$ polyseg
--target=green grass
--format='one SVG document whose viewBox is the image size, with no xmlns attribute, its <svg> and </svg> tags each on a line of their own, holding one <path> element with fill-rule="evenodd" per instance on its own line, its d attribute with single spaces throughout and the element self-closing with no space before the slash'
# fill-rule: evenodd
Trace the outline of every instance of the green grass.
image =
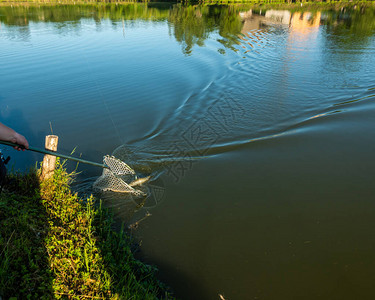
<svg viewBox="0 0 375 300">
<path fill-rule="evenodd" d="M 13 297 L 22 299 L 173 299 L 167 289 L 156 277 L 157 268 L 145 264 L 133 257 L 134 246 L 124 230 L 117 232 L 112 229 L 112 219 L 109 211 L 102 208 L 99 202 L 96 206 L 92 197 L 83 200 L 71 191 L 69 186 L 73 178 L 58 161 L 54 176 L 49 180 L 39 183 L 37 170 L 24 174 L 13 174 L 9 176 L 6 188 L 0 195 L 0 296 L 6 299 Z"/>
</svg>

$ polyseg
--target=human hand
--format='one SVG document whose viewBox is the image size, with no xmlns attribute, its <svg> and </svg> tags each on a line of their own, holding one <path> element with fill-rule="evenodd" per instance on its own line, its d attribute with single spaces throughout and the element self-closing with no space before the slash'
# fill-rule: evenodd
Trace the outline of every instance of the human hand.
<svg viewBox="0 0 375 300">
<path fill-rule="evenodd" d="M 28 142 L 24 136 L 16 132 L 14 136 L 15 140 L 14 142 L 21 146 L 16 146 L 13 148 L 19 151 L 21 150 L 24 151 L 29 148 L 29 146 Z"/>
<path fill-rule="evenodd" d="M 28 142 L 25 137 L 17 132 L 11 128 L 5 125 L 0 122 L 0 139 L 1 141 L 5 141 L 17 144 L 19 145 L 13 148 L 19 151 L 27 149 L 29 148 L 29 146 Z"/>
</svg>

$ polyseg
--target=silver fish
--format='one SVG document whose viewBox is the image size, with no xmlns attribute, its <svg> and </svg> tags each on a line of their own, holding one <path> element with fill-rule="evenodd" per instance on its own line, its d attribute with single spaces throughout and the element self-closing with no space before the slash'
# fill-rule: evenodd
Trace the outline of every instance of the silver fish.
<svg viewBox="0 0 375 300">
<path fill-rule="evenodd" d="M 136 186 L 141 185 L 146 182 L 150 180 L 151 176 L 149 176 L 145 177 L 139 178 L 130 183 L 129 186 L 133 187 Z"/>
</svg>

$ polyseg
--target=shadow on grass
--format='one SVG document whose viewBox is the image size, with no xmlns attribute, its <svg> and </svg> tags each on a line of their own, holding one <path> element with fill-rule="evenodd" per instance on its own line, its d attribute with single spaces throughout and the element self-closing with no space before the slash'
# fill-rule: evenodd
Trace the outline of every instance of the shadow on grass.
<svg viewBox="0 0 375 300">
<path fill-rule="evenodd" d="M 21 299 L 84 299 L 88 298 L 99 299 L 173 299 L 165 286 L 155 277 L 156 269 L 152 266 L 145 264 L 134 258 L 131 240 L 124 231 L 117 232 L 112 229 L 112 221 L 110 213 L 94 203 L 92 196 L 84 201 L 70 191 L 70 184 L 73 178 L 57 160 L 57 166 L 53 178 L 39 184 L 38 177 L 35 172 L 10 176 L 6 191 L 0 194 L 0 296 L 5 298 L 14 297 Z"/>
<path fill-rule="evenodd" d="M 0 194 L 0 295 L 6 299 L 13 297 L 19 297 L 23 299 L 33 299 L 52 298 L 52 288 L 53 274 L 50 268 L 44 241 L 48 231 L 48 220 L 46 212 L 41 202 L 39 182 L 34 171 L 26 175 L 13 175 L 8 178 L 8 183 L 5 191 Z"/>
</svg>

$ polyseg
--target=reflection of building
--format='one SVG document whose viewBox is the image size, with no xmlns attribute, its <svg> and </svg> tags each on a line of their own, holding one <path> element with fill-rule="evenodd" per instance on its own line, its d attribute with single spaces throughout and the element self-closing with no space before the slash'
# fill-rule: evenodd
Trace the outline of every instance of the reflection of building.
<svg viewBox="0 0 375 300">
<path fill-rule="evenodd" d="M 298 12 L 292 13 L 287 10 L 267 10 L 264 15 L 258 14 L 254 14 L 252 10 L 248 10 L 250 11 L 242 12 L 239 14 L 243 21 L 243 26 L 241 32 L 245 37 L 250 38 L 256 34 L 255 32 L 262 28 L 272 25 L 288 25 L 291 36 L 297 35 L 299 39 L 305 40 L 316 36 L 317 30 L 315 30 L 319 27 L 321 20 L 321 11 L 314 14 L 310 12 Z"/>
<path fill-rule="evenodd" d="M 291 15 L 290 11 L 284 10 L 269 10 L 265 12 L 265 15 L 258 14 L 254 14 L 251 9 L 250 11 L 242 12 L 239 14 L 243 21 L 243 27 L 241 33 L 245 35 L 250 31 L 259 29 L 268 25 L 279 24 L 290 25 Z"/>
<path fill-rule="evenodd" d="M 290 25 L 295 31 L 306 32 L 308 31 L 308 28 L 315 28 L 319 27 L 321 18 L 321 12 L 317 12 L 316 15 L 311 14 L 313 13 L 308 12 L 300 13 L 301 12 L 297 12 L 295 13 L 294 13 L 291 19 Z"/>
<path fill-rule="evenodd" d="M 313 15 L 311 12 L 296 12 L 292 14 L 290 11 L 284 10 L 269 10 L 265 12 L 264 16 L 260 14 L 255 14 L 250 10 L 246 12 L 242 12 L 238 15 L 243 19 L 243 24 L 242 33 L 246 35 L 246 33 L 252 30 L 256 30 L 267 25 L 277 24 L 281 24 L 286 25 L 292 29 L 292 31 L 297 31 L 301 33 L 305 32 L 305 33 L 309 32 L 311 28 L 316 28 L 320 25 L 321 15 L 320 11 Z"/>
<path fill-rule="evenodd" d="M 241 32 L 243 35 L 247 36 L 247 33 L 250 31 L 259 29 L 261 25 L 261 16 L 257 15 L 253 15 L 252 10 L 250 10 L 246 12 L 240 12 L 239 14 L 241 18 L 243 21 L 243 26 Z"/>
<path fill-rule="evenodd" d="M 321 16 L 321 12 L 317 12 L 314 16 L 312 13 L 308 12 L 300 13 L 301 12 L 297 12 L 293 14 L 290 24 L 291 32 L 292 33 L 297 33 L 302 37 L 308 37 L 310 38 L 312 33 L 316 33 L 319 26 L 320 26 Z"/>
<path fill-rule="evenodd" d="M 265 14 L 265 19 L 270 20 L 271 20 L 276 23 L 280 23 L 282 24 L 289 25 L 290 24 L 291 16 L 291 12 L 290 12 L 286 10 L 267 10 Z"/>
</svg>

